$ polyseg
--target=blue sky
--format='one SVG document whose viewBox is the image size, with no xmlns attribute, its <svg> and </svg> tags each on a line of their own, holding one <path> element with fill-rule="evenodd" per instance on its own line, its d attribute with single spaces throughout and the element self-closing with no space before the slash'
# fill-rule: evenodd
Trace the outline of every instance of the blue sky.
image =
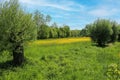
<svg viewBox="0 0 120 80">
<path fill-rule="evenodd" d="M 112 20 L 116 20 L 119 24 L 120 22 L 120 0 L 19 0 L 19 1 L 22 5 L 23 6 L 24 6 L 26 10 L 30 12 L 35 12 L 33 11 L 38 10 L 44 14 L 49 14 L 52 18 L 52 22 L 55 22 L 61 26 L 62 24 L 66 24 L 70 26 L 71 29 L 81 29 L 85 27 L 85 25 L 91 23 L 98 18 L 103 18 Z"/>
</svg>

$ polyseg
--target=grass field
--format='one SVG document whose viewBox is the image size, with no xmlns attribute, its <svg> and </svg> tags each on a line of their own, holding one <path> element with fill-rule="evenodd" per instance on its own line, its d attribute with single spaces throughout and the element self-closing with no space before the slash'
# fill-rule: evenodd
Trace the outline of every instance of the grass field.
<svg viewBox="0 0 120 80">
<path fill-rule="evenodd" d="M 47 40 L 43 40 L 32 42 L 25 46 L 25 56 L 27 57 L 27 61 L 23 66 L 19 67 L 13 67 L 6 63 L 9 63 L 5 61 L 11 60 L 11 57 L 7 51 L 4 52 L 4 54 L 0 55 L 0 80 L 107 80 L 106 74 L 106 70 L 107 66 L 114 63 L 120 66 L 120 43 L 116 42 L 115 44 L 112 44 L 107 47 L 104 48 L 98 47 L 91 43 L 89 38 L 65 38 L 66 39 Z"/>
</svg>

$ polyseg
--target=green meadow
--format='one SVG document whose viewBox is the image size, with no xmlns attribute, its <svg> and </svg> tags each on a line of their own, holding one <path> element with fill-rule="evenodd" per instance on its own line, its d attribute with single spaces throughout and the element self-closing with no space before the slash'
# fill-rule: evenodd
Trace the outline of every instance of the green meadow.
<svg viewBox="0 0 120 80">
<path fill-rule="evenodd" d="M 80 42 L 69 43 L 59 44 L 51 44 L 45 45 L 33 44 L 29 44 L 25 45 L 24 49 L 25 49 L 26 62 L 21 66 L 19 67 L 13 67 L 11 64 L 10 60 L 12 60 L 12 56 L 8 53 L 10 52 L 4 51 L 0 56 L 0 80 L 108 80 L 107 73 L 107 67 L 112 64 L 117 64 L 115 65 L 120 66 L 120 43 L 118 42 L 117 42 L 113 44 L 109 44 L 108 46 L 104 47 L 98 47 L 94 44 L 89 41 L 84 41 Z M 113 79 L 116 80 L 118 79 Z"/>
<path fill-rule="evenodd" d="M 119 12 L 120 5 L 119 0 L 114 1 L 112 0 L 104 0 L 100 1 L 94 0 L 90 0 L 90 2 L 86 2 L 89 0 L 31 0 L 0 0 L 0 80 L 120 80 L 120 10 Z M 117 6 L 113 6 L 114 3 Z"/>
</svg>

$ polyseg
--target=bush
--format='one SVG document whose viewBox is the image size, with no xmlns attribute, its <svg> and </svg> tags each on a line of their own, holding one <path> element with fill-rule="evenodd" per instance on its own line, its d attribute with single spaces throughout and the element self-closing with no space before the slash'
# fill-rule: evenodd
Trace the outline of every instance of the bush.
<svg viewBox="0 0 120 80">
<path fill-rule="evenodd" d="M 104 46 L 108 43 L 110 42 L 111 36 L 113 32 L 112 30 L 112 26 L 110 21 L 108 20 L 103 19 L 99 19 L 97 20 L 93 23 L 93 25 L 91 31 L 91 38 L 93 41 L 94 42 L 98 44 L 98 46 Z"/>
</svg>

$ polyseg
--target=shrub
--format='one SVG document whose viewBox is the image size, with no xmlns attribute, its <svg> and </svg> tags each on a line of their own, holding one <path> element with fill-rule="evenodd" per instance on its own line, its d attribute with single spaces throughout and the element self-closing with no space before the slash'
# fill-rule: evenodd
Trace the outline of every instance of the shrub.
<svg viewBox="0 0 120 80">
<path fill-rule="evenodd" d="M 112 28 L 111 22 L 108 20 L 103 19 L 99 19 L 97 20 L 93 23 L 93 25 L 91 31 L 91 38 L 93 41 L 94 42 L 98 44 L 98 46 L 104 46 L 108 43 L 109 43 L 111 36 L 113 32 L 111 26 Z"/>
</svg>

